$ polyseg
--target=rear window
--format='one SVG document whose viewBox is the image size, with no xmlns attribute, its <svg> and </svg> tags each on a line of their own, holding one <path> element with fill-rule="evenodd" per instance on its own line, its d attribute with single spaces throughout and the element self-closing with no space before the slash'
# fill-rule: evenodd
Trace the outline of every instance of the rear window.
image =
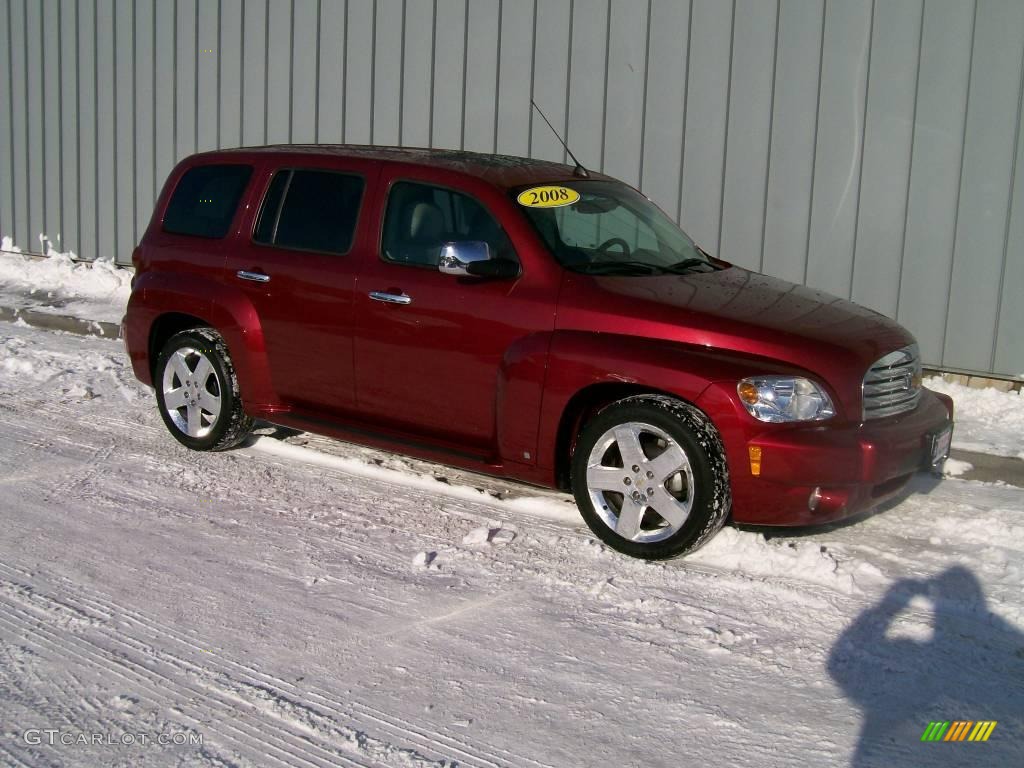
<svg viewBox="0 0 1024 768">
<path fill-rule="evenodd" d="M 222 238 L 227 234 L 242 194 L 251 175 L 252 167 L 244 165 L 206 165 L 192 168 L 183 175 L 173 193 L 164 217 L 163 230 L 170 233 L 209 238 Z"/>
<path fill-rule="evenodd" d="M 364 180 L 358 176 L 330 171 L 296 170 L 283 170 L 276 174 L 267 192 L 254 233 L 254 240 L 259 243 L 285 248 L 342 254 L 351 248 L 364 188 Z"/>
</svg>

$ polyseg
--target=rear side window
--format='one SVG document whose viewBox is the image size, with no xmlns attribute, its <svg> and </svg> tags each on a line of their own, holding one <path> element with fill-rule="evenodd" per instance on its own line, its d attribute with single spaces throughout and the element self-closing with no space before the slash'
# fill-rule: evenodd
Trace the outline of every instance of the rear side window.
<svg viewBox="0 0 1024 768">
<path fill-rule="evenodd" d="M 329 171 L 297 170 L 284 170 L 276 174 L 267 192 L 254 233 L 254 240 L 259 243 L 285 248 L 342 254 L 351 248 L 364 188 L 362 177 Z"/>
<path fill-rule="evenodd" d="M 241 197 L 251 176 L 252 167 L 243 165 L 207 165 L 190 168 L 179 181 L 172 195 L 164 216 L 163 229 L 169 233 L 209 238 L 222 238 L 227 234 Z"/>
</svg>

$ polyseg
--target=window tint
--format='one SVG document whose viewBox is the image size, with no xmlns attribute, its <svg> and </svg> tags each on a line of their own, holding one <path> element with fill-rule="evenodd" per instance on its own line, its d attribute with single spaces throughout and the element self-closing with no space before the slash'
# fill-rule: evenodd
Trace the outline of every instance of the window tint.
<svg viewBox="0 0 1024 768">
<path fill-rule="evenodd" d="M 268 244 L 273 243 L 274 229 L 277 222 L 284 190 L 291 175 L 291 171 L 283 171 L 275 174 L 262 204 L 256 229 L 253 238 L 258 242 Z"/>
<path fill-rule="evenodd" d="M 186 172 L 177 184 L 165 213 L 163 228 L 165 232 L 211 238 L 221 238 L 226 235 L 252 171 L 251 166 L 235 165 L 208 165 L 194 167 Z"/>
<path fill-rule="evenodd" d="M 382 250 L 385 259 L 393 262 L 424 266 L 438 266 L 441 246 L 446 242 L 474 240 L 488 242 L 494 257 L 514 260 L 516 257 L 510 241 L 498 222 L 480 203 L 471 197 L 447 189 L 409 182 L 395 183 L 391 191 L 385 215 Z"/>
<path fill-rule="evenodd" d="M 336 253 L 346 253 L 351 246 L 365 182 L 359 177 L 326 171 L 295 170 L 278 172 L 271 184 L 262 207 L 254 238 L 258 242 L 288 248 Z"/>
<path fill-rule="evenodd" d="M 640 193 L 617 181 L 574 181 L 561 183 L 579 193 L 579 199 L 571 204 L 553 208 L 521 208 L 561 265 L 571 270 L 594 274 L 626 274 L 630 271 L 640 275 L 715 270 L 716 266 L 707 259 L 688 236 L 658 208 Z M 511 190 L 513 196 L 523 190 Z"/>
<path fill-rule="evenodd" d="M 624 241 L 630 253 L 641 251 L 658 251 L 658 241 L 653 229 L 644 221 L 622 209 L 607 214 L 586 216 L 578 215 L 567 207 L 555 208 L 555 217 L 561 239 L 567 247 L 594 250 L 610 239 Z"/>
</svg>

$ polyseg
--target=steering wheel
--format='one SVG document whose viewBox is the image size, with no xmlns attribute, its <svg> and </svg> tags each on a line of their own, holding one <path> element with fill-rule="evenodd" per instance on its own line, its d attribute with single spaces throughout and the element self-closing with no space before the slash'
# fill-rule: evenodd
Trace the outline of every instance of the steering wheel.
<svg viewBox="0 0 1024 768">
<path fill-rule="evenodd" d="M 611 237 L 599 245 L 596 250 L 602 254 L 606 254 L 611 247 L 618 246 L 622 249 L 623 255 L 628 258 L 631 254 L 631 250 L 628 243 L 622 237 Z"/>
</svg>

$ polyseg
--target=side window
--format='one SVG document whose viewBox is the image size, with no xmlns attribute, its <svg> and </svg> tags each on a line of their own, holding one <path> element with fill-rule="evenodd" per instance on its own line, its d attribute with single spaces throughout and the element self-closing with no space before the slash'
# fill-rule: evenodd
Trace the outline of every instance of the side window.
<svg viewBox="0 0 1024 768">
<path fill-rule="evenodd" d="M 277 173 L 271 183 L 262 205 L 254 236 L 256 242 L 285 248 L 343 254 L 351 248 L 365 184 L 361 177 L 329 171 L 297 170 L 284 170 Z"/>
<path fill-rule="evenodd" d="M 206 165 L 190 168 L 180 179 L 172 195 L 164 216 L 163 231 L 170 233 L 209 238 L 223 238 L 227 233 L 241 197 L 251 175 L 252 167 L 243 165 Z"/>
<path fill-rule="evenodd" d="M 439 187 L 409 182 L 395 183 L 389 195 L 384 221 L 382 240 L 382 254 L 384 259 L 397 263 L 432 267 L 436 267 L 439 261 L 441 247 L 445 242 L 477 240 L 487 242 L 496 257 L 515 260 L 516 256 L 510 241 L 501 226 L 482 204 L 470 196 Z"/>
</svg>

